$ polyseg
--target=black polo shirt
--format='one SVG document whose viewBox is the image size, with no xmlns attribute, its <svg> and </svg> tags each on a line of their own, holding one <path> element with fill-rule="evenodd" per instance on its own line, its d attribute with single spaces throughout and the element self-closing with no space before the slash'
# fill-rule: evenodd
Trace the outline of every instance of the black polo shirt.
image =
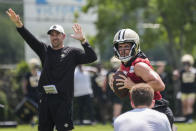
<svg viewBox="0 0 196 131">
<path fill-rule="evenodd" d="M 45 92 L 43 88 L 44 85 L 55 85 L 60 95 L 61 95 L 68 101 L 72 100 L 73 96 L 74 82 L 74 71 L 76 66 L 80 64 L 84 64 L 94 62 L 97 58 L 96 54 L 95 53 L 88 43 L 82 44 L 84 50 L 82 50 L 78 48 L 68 47 L 64 47 L 60 49 L 56 50 L 54 50 L 51 46 L 39 41 L 24 27 L 20 28 L 17 28 L 17 30 L 23 38 L 28 44 L 36 53 L 40 58 L 42 65 L 43 69 L 40 78 L 38 87 L 41 94 L 41 95 L 45 95 Z"/>
</svg>

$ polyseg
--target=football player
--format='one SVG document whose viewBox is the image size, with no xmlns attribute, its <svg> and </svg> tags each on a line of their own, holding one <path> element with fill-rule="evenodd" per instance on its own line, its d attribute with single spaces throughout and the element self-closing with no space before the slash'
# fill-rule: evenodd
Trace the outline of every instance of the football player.
<svg viewBox="0 0 196 131">
<path fill-rule="evenodd" d="M 137 83 L 141 83 L 143 82 L 148 84 L 152 87 L 154 91 L 154 95 L 155 105 L 153 109 L 162 112 L 167 115 L 171 125 L 172 127 L 173 121 L 173 114 L 171 110 L 168 105 L 168 101 L 167 101 L 161 97 L 160 91 L 163 91 L 165 88 L 165 86 L 159 75 L 154 71 L 148 59 L 145 54 L 141 51 L 140 47 L 140 43 L 139 36 L 136 32 L 131 29 L 127 28 L 129 29 L 122 29 L 117 32 L 114 37 L 113 42 L 114 55 L 120 60 L 121 60 L 121 64 L 119 70 L 124 72 L 125 73 L 127 77 L 121 75 L 122 79 L 117 80 L 119 81 L 118 85 L 124 86 L 119 88 L 120 89 L 126 88 L 130 89 Z M 114 79 L 112 77 L 110 80 L 110 85 L 113 90 L 113 83 Z"/>
</svg>

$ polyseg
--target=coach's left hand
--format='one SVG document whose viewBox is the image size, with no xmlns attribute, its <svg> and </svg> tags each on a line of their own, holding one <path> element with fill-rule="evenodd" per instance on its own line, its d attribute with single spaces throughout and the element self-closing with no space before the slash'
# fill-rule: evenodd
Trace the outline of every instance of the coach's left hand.
<svg viewBox="0 0 196 131">
<path fill-rule="evenodd" d="M 72 27 L 74 31 L 74 34 L 71 35 L 71 37 L 77 40 L 79 40 L 83 45 L 86 41 L 86 39 L 82 31 L 82 29 L 80 25 L 78 24 L 74 24 L 74 26 Z"/>
</svg>

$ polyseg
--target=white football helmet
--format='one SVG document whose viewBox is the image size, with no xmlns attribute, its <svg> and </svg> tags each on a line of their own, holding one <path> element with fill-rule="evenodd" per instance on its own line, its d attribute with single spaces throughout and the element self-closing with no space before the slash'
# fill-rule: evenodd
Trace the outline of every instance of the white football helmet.
<svg viewBox="0 0 196 131">
<path fill-rule="evenodd" d="M 186 54 L 182 56 L 181 60 L 182 64 L 183 62 L 187 62 L 190 63 L 191 67 L 194 63 L 194 59 L 193 56 L 189 54 Z"/>
<path fill-rule="evenodd" d="M 113 41 L 113 46 L 114 52 L 116 57 L 123 62 L 127 62 L 128 61 L 135 56 L 140 52 L 139 37 L 139 35 L 134 31 L 130 29 L 122 29 L 118 31 L 115 35 Z M 118 50 L 118 45 L 123 43 L 128 43 L 132 44 L 129 55 L 124 57 L 121 57 Z"/>
<path fill-rule="evenodd" d="M 41 63 L 39 59 L 35 58 L 33 58 L 28 61 L 28 62 L 30 69 L 34 69 L 40 67 L 41 67 Z"/>
</svg>

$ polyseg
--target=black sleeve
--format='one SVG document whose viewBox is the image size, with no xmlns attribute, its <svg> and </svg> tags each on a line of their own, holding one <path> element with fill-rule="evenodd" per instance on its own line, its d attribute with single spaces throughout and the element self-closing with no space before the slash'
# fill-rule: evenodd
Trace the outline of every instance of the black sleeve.
<svg viewBox="0 0 196 131">
<path fill-rule="evenodd" d="M 27 81 L 29 81 L 29 79 L 31 75 L 31 74 L 32 73 L 29 72 L 25 73 L 23 80 L 24 79 Z"/>
<path fill-rule="evenodd" d="M 35 51 L 38 56 L 42 59 L 43 55 L 44 47 L 45 49 L 46 45 L 38 40 L 38 39 L 33 36 L 33 34 L 31 34 L 24 26 L 20 28 L 17 28 L 17 30 L 19 33 L 31 48 Z"/>
<path fill-rule="evenodd" d="M 96 54 L 90 45 L 86 42 L 87 43 L 83 44 L 82 45 L 84 49 L 84 51 L 80 49 L 76 49 L 76 54 L 75 52 L 76 56 L 76 60 L 77 64 L 85 64 L 93 62 L 97 60 L 97 55 Z"/>
</svg>

